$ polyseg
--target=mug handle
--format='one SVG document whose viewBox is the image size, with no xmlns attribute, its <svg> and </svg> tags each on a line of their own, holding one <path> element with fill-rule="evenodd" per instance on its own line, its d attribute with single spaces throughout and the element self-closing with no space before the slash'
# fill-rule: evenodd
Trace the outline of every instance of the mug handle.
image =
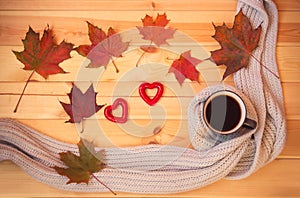
<svg viewBox="0 0 300 198">
<path fill-rule="evenodd" d="M 247 118 L 245 118 L 245 120 L 243 124 L 244 127 L 251 129 L 255 129 L 257 125 L 257 122 L 254 120 Z"/>
</svg>

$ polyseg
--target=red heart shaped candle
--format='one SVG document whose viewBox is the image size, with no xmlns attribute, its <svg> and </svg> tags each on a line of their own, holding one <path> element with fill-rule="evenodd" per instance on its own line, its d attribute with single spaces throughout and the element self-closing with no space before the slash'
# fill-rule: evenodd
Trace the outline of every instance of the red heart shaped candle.
<svg viewBox="0 0 300 198">
<path fill-rule="evenodd" d="M 117 98 L 112 105 L 107 106 L 104 110 L 104 114 L 107 119 L 113 122 L 120 123 L 125 123 L 127 122 L 128 114 L 128 105 L 126 100 L 122 98 Z M 112 111 L 116 109 L 119 105 L 122 107 L 122 116 L 120 117 L 115 117 L 112 113 Z"/>
<path fill-rule="evenodd" d="M 160 99 L 162 95 L 164 90 L 164 86 L 160 83 L 158 82 L 155 82 L 151 83 L 142 83 L 139 87 L 139 93 L 141 97 L 145 102 L 151 106 L 152 106 L 157 103 L 159 99 Z M 146 89 L 153 89 L 156 88 L 157 90 L 156 95 L 152 98 L 149 97 L 146 92 Z"/>
</svg>

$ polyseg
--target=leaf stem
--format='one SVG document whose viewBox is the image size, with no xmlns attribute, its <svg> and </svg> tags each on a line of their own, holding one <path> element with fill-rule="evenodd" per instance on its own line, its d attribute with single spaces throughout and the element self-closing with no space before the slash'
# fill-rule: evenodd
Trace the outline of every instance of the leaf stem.
<svg viewBox="0 0 300 198">
<path fill-rule="evenodd" d="M 116 73 L 119 73 L 119 70 L 114 60 L 111 58 L 112 63 L 114 66 L 116 70 Z"/>
<path fill-rule="evenodd" d="M 136 67 L 138 67 L 140 63 L 140 62 L 144 56 L 146 52 L 147 51 L 143 51 L 142 55 L 140 56 L 136 64 Z M 152 41 L 151 41 L 148 47 L 151 47 L 152 43 Z"/>
<path fill-rule="evenodd" d="M 106 188 L 112 193 L 115 195 L 118 195 L 116 193 L 105 184 L 101 181 L 92 173 L 93 174 L 91 174 L 93 178 L 94 178 L 102 185 Z"/>
<path fill-rule="evenodd" d="M 251 53 L 246 50 L 238 44 L 236 42 L 232 42 L 232 44 L 234 44 L 237 48 L 242 50 L 246 52 L 247 53 L 252 57 L 262 66 L 268 71 L 272 74 L 277 78 L 279 79 L 279 76 L 272 71 L 259 60 Z"/>
<path fill-rule="evenodd" d="M 16 113 L 18 109 L 20 102 L 24 94 L 25 90 L 27 86 L 30 81 L 30 80 L 34 73 L 34 69 L 28 78 L 24 87 L 17 103 L 15 108 L 13 112 Z"/>
<path fill-rule="evenodd" d="M 136 64 L 136 67 L 138 67 L 140 63 L 140 62 L 145 54 L 147 52 L 143 51 L 142 55 L 140 56 Z"/>
<path fill-rule="evenodd" d="M 166 61 L 167 60 L 173 61 L 177 59 L 174 58 L 166 57 Z"/>
<path fill-rule="evenodd" d="M 263 67 L 264 68 L 272 74 L 277 78 L 279 79 L 279 76 L 276 74 L 266 66 L 262 63 L 261 62 L 261 61 L 256 58 L 252 53 L 251 56 L 252 57 L 259 63 L 260 63 L 261 67 L 262 65 Z"/>
<path fill-rule="evenodd" d="M 85 119 L 82 119 L 81 124 L 81 129 L 80 133 L 81 135 L 84 131 L 84 123 Z"/>
</svg>

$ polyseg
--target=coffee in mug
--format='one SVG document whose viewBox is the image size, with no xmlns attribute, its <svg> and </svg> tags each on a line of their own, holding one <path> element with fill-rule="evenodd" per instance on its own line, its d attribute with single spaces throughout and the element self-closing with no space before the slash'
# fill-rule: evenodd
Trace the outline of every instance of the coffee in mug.
<svg viewBox="0 0 300 198">
<path fill-rule="evenodd" d="M 209 97 L 206 101 L 204 105 L 204 114 L 203 116 L 206 124 L 212 131 L 223 134 L 229 134 L 235 132 L 240 128 L 244 126 L 254 130 L 257 124 L 256 121 L 246 118 L 246 113 L 247 113 L 245 104 L 241 98 L 241 97 L 234 93 L 230 91 L 225 90 L 223 91 L 216 92 Z"/>
</svg>

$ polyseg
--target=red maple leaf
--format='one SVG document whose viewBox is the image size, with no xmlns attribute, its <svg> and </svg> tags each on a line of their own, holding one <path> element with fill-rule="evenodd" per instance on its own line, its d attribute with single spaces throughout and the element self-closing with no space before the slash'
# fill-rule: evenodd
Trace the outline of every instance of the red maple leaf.
<svg viewBox="0 0 300 198">
<path fill-rule="evenodd" d="M 149 45 L 147 46 L 141 46 L 140 49 L 144 51 L 143 52 L 136 64 L 136 66 L 138 66 L 142 58 L 145 54 L 146 53 L 153 53 L 157 51 L 156 45 L 157 47 L 158 45 L 158 47 L 163 44 L 168 44 L 166 40 L 173 38 L 174 32 L 175 34 L 175 29 L 171 28 L 166 28 L 165 26 L 171 21 L 167 19 L 166 13 L 160 15 L 158 12 L 156 19 L 154 20 L 152 16 L 147 15 L 142 19 L 143 25 L 143 27 L 137 26 L 137 28 L 142 36 L 143 36 L 143 39 L 151 41 Z M 152 45 L 153 42 L 155 45 Z"/>
<path fill-rule="evenodd" d="M 168 20 L 166 15 L 165 13 L 161 15 L 159 13 L 154 21 L 153 16 L 146 15 L 143 20 L 142 18 L 143 26 L 144 27 L 140 27 L 138 26 L 137 28 L 145 40 L 149 40 L 158 46 L 162 44 L 167 44 L 166 40 L 169 39 L 173 38 L 174 32 L 175 34 L 175 29 L 171 28 L 167 28 L 165 27 L 168 23 L 171 20 Z"/>
<path fill-rule="evenodd" d="M 68 95 L 69 96 L 70 104 L 67 104 L 63 102 L 60 102 L 63 107 L 65 111 L 70 117 L 70 118 L 67 122 L 75 123 L 79 123 L 85 118 L 87 118 L 91 116 L 97 112 L 103 107 L 106 105 L 97 105 L 96 101 L 96 97 L 97 93 L 94 90 L 93 85 L 91 85 L 85 93 L 82 93 L 80 89 L 75 85 L 73 84 L 71 91 Z"/>
<path fill-rule="evenodd" d="M 120 72 L 119 71 L 115 63 L 112 58 L 113 57 L 122 57 L 122 53 L 128 49 L 129 43 L 130 42 L 123 42 L 120 35 L 115 32 L 113 28 L 110 27 L 107 34 L 100 28 L 91 24 L 91 23 L 87 22 L 89 31 L 89 38 L 92 44 L 90 45 L 81 45 L 76 48 L 76 51 L 81 55 L 88 58 L 91 62 L 89 63 L 88 67 L 95 68 L 103 66 L 106 67 L 111 60 L 114 66 L 115 66 L 116 72 Z"/>
<path fill-rule="evenodd" d="M 39 34 L 34 31 L 30 26 L 24 40 L 22 40 L 24 47 L 24 51 L 19 52 L 13 51 L 18 60 L 25 65 L 24 70 L 33 70 L 33 71 L 27 80 L 21 95 L 14 111 L 16 112 L 19 104 L 26 88 L 28 83 L 30 80 L 34 72 L 38 73 L 38 74 L 47 79 L 49 75 L 60 73 L 66 73 L 60 66 L 59 68 L 59 63 L 69 58 L 70 58 L 70 53 L 73 48 L 73 44 L 63 41 L 58 45 L 54 39 L 54 38 L 52 29 L 46 28 L 40 41 Z"/>
<path fill-rule="evenodd" d="M 226 65 L 226 70 L 223 76 L 223 80 L 229 75 L 239 70 L 244 67 L 248 67 L 247 66 L 249 62 L 249 58 L 252 56 L 252 52 L 258 45 L 262 28 L 260 24 L 259 28 L 253 29 L 248 18 L 240 11 L 235 17 L 234 24 L 232 28 L 228 28 L 224 22 L 222 26 L 215 26 L 214 24 L 215 30 L 215 35 L 211 37 L 216 39 L 220 44 L 222 48 L 211 52 L 211 59 L 218 65 Z"/>
<path fill-rule="evenodd" d="M 181 86 L 182 84 L 186 78 L 190 79 L 191 81 L 195 81 L 200 82 L 199 79 L 199 72 L 196 68 L 197 65 L 202 62 L 202 61 L 198 59 L 191 56 L 191 52 L 190 50 L 185 52 L 180 55 L 179 59 L 174 60 L 169 70 L 169 73 L 173 72 L 178 82 L 179 82 Z"/>
</svg>

